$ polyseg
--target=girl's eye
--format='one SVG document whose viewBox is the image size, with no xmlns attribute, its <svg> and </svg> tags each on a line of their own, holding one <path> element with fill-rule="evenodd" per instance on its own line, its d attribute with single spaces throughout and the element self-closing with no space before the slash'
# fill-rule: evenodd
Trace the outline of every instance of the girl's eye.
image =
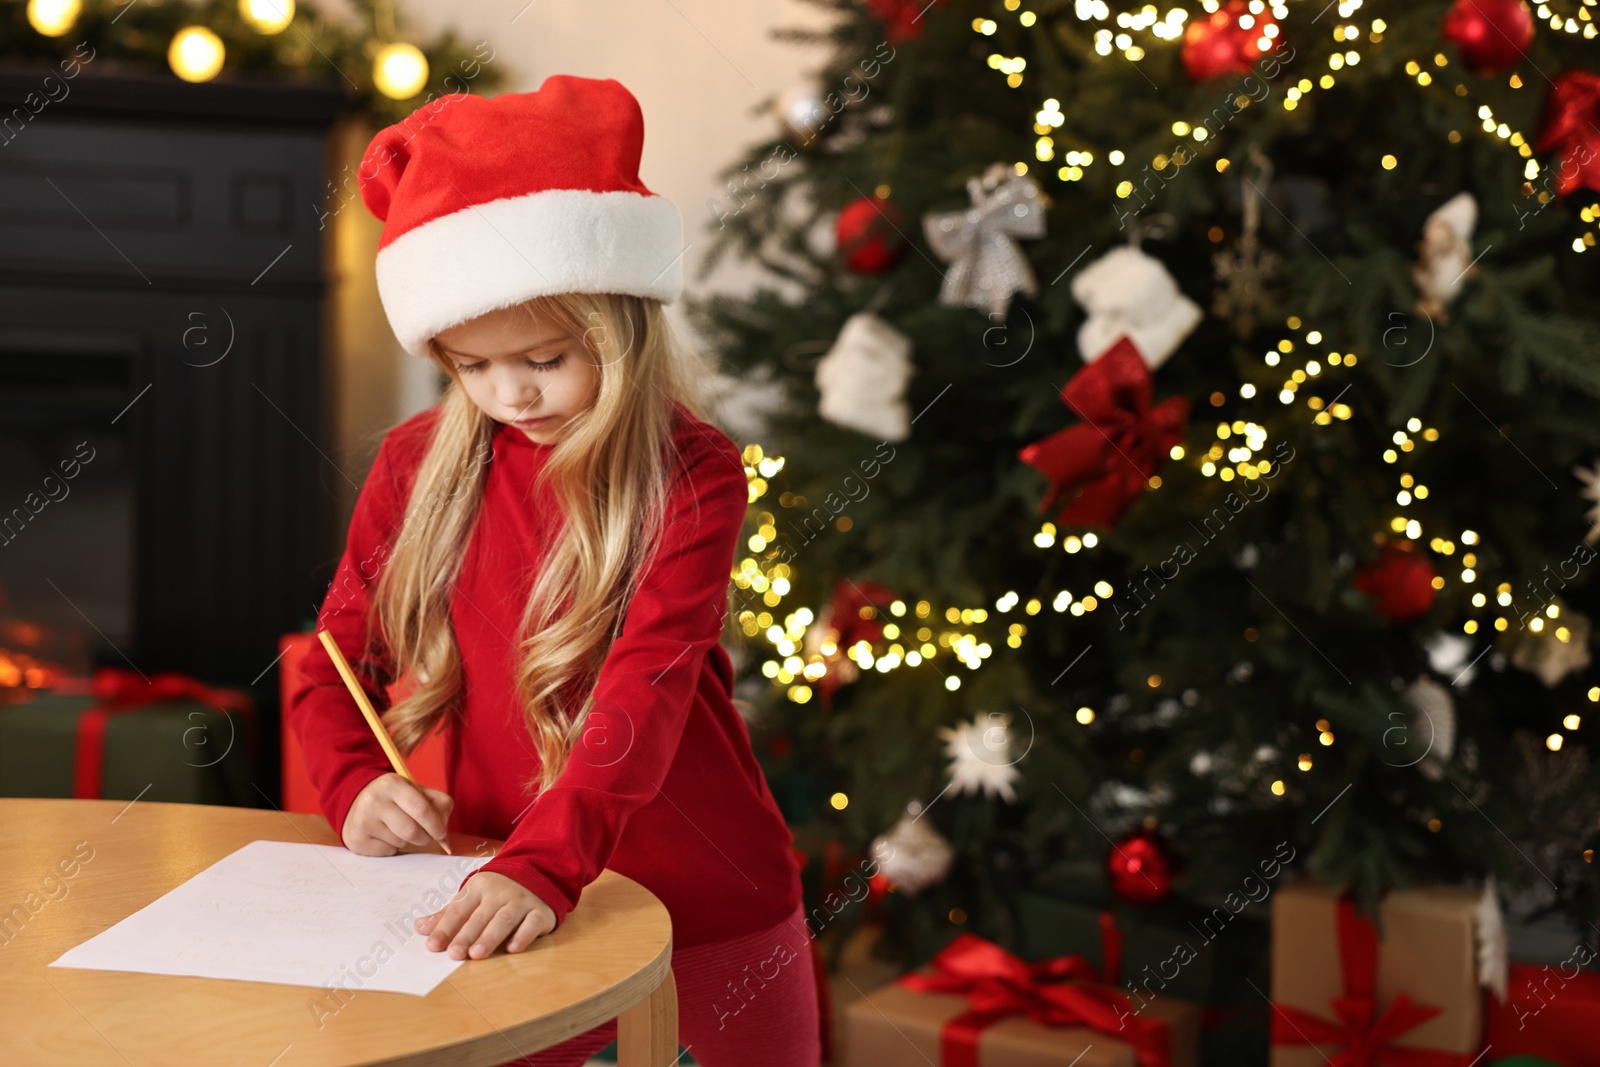
<svg viewBox="0 0 1600 1067">
<path fill-rule="evenodd" d="M 531 360 L 525 361 L 530 368 L 539 371 L 553 371 L 561 365 L 565 357 L 565 352 L 553 359 L 543 362 Z M 485 365 L 485 360 L 470 364 L 457 363 L 454 368 L 461 374 L 470 374 L 480 371 Z"/>
</svg>

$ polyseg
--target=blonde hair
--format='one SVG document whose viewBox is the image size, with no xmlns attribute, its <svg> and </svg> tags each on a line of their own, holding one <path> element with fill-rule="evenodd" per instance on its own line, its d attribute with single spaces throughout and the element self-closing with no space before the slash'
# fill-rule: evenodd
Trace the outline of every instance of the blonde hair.
<svg viewBox="0 0 1600 1067">
<path fill-rule="evenodd" d="M 549 487 L 561 513 L 553 517 L 547 551 L 512 641 L 517 647 L 515 689 L 542 768 L 523 785 L 547 789 L 564 769 L 593 703 L 593 685 L 658 536 L 676 456 L 671 441 L 675 399 L 697 418 L 707 418 L 697 387 L 711 367 L 708 360 L 678 342 L 658 300 L 613 294 L 562 294 L 531 299 L 520 306 L 583 342 L 568 358 L 591 358 L 598 370 L 597 398 L 589 409 L 568 421 L 535 482 Z M 430 356 L 451 377 L 396 540 L 376 585 L 368 613 L 368 640 L 380 639 L 413 686 L 382 715 L 401 751 L 409 751 L 462 707 L 462 659 L 449 623 L 449 603 L 482 497 L 490 438 L 497 424 L 465 394 L 453 365 L 429 340 Z"/>
</svg>

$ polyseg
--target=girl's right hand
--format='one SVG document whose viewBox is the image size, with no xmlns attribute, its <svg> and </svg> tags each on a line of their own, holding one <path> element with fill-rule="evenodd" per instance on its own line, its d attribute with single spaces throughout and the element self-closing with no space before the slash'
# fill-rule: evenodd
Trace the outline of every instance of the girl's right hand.
<svg viewBox="0 0 1600 1067">
<path fill-rule="evenodd" d="M 446 839 L 448 818 L 453 808 L 453 800 L 448 794 L 419 784 L 414 785 L 399 774 L 389 772 L 376 778 L 359 792 L 347 814 L 343 827 L 344 844 L 351 852 L 367 856 L 390 856 L 409 845 L 426 845 L 432 841 L 443 843 Z"/>
</svg>

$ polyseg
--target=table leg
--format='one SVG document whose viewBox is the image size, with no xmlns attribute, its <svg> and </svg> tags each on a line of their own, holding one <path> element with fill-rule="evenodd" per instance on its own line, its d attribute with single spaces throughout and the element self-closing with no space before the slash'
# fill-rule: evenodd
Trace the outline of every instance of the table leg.
<svg viewBox="0 0 1600 1067">
<path fill-rule="evenodd" d="M 618 1016 L 618 1067 L 673 1067 L 678 1058 L 678 1010 L 674 976 L 670 966 L 660 986 L 647 997 Z"/>
</svg>

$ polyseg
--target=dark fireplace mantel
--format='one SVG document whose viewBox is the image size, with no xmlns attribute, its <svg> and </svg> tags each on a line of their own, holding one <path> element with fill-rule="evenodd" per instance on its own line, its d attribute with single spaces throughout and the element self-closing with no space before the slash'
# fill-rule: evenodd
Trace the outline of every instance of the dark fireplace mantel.
<svg viewBox="0 0 1600 1067">
<path fill-rule="evenodd" d="M 41 108 L 37 104 L 50 69 L 0 69 L 0 495 L 0 615 L 30 615 L 50 625 L 81 628 L 95 663 L 191 673 L 216 684 L 250 684 L 274 662 L 278 635 L 299 626 L 313 611 L 335 562 L 330 481 L 343 477 L 328 460 L 324 302 L 328 262 L 322 221 L 328 134 L 345 101 L 335 87 L 218 83 L 192 86 L 170 77 L 96 76 L 91 63 Z M 62 462 L 92 451 L 69 481 Z"/>
</svg>

